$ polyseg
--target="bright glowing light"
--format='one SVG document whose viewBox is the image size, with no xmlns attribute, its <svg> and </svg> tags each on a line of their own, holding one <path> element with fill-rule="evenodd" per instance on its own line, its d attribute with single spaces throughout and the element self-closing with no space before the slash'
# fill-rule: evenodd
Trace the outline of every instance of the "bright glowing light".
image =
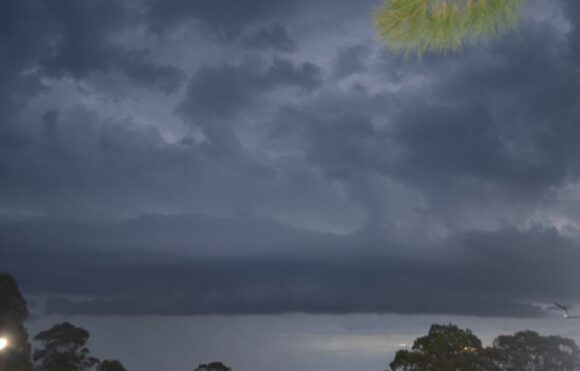
<svg viewBox="0 0 580 371">
<path fill-rule="evenodd" d="M 8 345 L 8 340 L 4 337 L 0 337 L 0 351 L 5 349 Z"/>
</svg>

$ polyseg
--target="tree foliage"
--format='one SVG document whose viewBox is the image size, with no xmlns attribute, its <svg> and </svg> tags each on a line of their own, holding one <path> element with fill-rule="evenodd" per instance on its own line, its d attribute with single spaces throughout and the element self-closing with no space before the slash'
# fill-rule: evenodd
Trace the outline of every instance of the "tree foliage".
<svg viewBox="0 0 580 371">
<path fill-rule="evenodd" d="M 124 367 L 119 361 L 115 360 L 105 360 L 101 362 L 100 363 L 97 368 L 97 371 L 127 371 Z"/>
<path fill-rule="evenodd" d="M 522 331 L 512 335 L 506 335 L 497 337 L 493 344 L 493 357 L 499 367 L 500 370 L 513 371 L 567 371 L 580 369 L 580 350 L 573 340 L 557 336 L 541 336 L 535 332 L 531 331 Z"/>
<path fill-rule="evenodd" d="M 220 362 L 212 362 L 208 364 L 202 364 L 198 366 L 195 370 L 196 371 L 231 371 L 231 368 L 227 367 L 227 366 Z"/>
<path fill-rule="evenodd" d="M 38 371 L 81 371 L 89 369 L 99 363 L 98 360 L 90 356 L 88 348 L 85 346 L 90 334 L 84 329 L 73 325 L 65 321 L 64 323 L 55 325 L 51 328 L 36 335 L 34 339 L 42 343 L 43 347 L 35 350 L 33 357 L 34 361 L 39 363 Z"/>
<path fill-rule="evenodd" d="M 31 351 L 31 347 L 28 339 L 28 335 L 24 326 L 24 321 L 28 315 L 27 304 L 20 291 L 16 281 L 11 275 L 4 273 L 0 273 L 0 336 L 5 337 L 8 341 L 8 347 L 2 351 L 1 357 L 3 368 L 13 371 L 27 371 L 32 370 L 32 363 L 30 359 Z"/>
<path fill-rule="evenodd" d="M 394 360 L 390 365 L 392 370 L 409 371 L 447 371 L 454 370 L 471 371 L 482 370 L 479 364 L 479 359 L 478 355 L 482 350 L 482 344 L 479 338 L 478 338 L 468 330 L 462 330 L 454 325 L 432 325 L 428 334 L 415 340 L 411 351 L 405 350 L 401 350 L 397 352 Z"/>
<path fill-rule="evenodd" d="M 420 55 L 426 51 L 443 52 L 449 50 L 458 50 L 465 41 L 470 42 L 493 37 L 512 28 L 517 24 L 521 6 L 526 0 L 384 0 L 383 5 L 375 12 L 375 24 L 381 37 L 387 42 L 387 46 L 392 50 L 405 53 L 416 52 Z"/>
<path fill-rule="evenodd" d="M 479 339 L 468 330 L 462 330 L 453 325 L 433 325 L 427 335 L 416 339 L 411 350 L 401 350 L 397 352 L 393 361 L 390 365 L 392 371 L 576 371 L 580 370 L 580 350 L 573 340 L 557 336 L 542 336 L 532 331 L 524 331 L 511 335 L 502 335 L 495 339 L 491 347 L 483 348 Z"/>
</svg>

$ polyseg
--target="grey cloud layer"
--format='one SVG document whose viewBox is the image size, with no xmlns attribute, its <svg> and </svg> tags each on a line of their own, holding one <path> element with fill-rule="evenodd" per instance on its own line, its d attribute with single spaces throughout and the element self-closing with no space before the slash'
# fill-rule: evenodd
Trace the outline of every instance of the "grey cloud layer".
<svg viewBox="0 0 580 371">
<path fill-rule="evenodd" d="M 279 58 L 274 58 L 269 66 L 261 68 L 255 64 L 260 64 L 259 60 L 249 61 L 239 66 L 234 66 L 227 64 L 219 67 L 205 66 L 198 70 L 188 85 L 185 99 L 180 108 L 185 113 L 200 121 L 200 125 L 214 125 L 212 119 L 220 118 L 235 119 L 240 110 L 249 106 L 277 87 L 298 87 L 307 92 L 321 85 L 321 72 L 319 67 L 311 63 L 296 65 L 290 60 Z"/>
<path fill-rule="evenodd" d="M 541 316 L 543 310 L 528 303 L 553 300 L 579 300 L 576 288 L 580 255 L 578 244 L 555 231 L 540 228 L 466 233 L 447 239 L 442 245 L 413 250 L 384 239 L 372 239 L 363 234 L 340 237 L 291 229 L 271 221 L 251 218 L 235 219 L 183 215 L 171 217 L 151 216 L 121 224 L 92 226 L 76 224 L 27 223 L 0 228 L 0 236 L 21 250 L 2 249 L 4 265 L 20 276 L 25 291 L 34 294 L 54 294 L 48 303 L 48 311 L 65 314 L 118 314 L 129 315 L 162 314 L 168 315 L 302 312 L 319 313 L 369 312 L 470 314 L 488 316 Z M 66 300 L 63 296 L 95 296 L 100 299 Z"/>
<path fill-rule="evenodd" d="M 526 303 L 575 296 L 578 220 L 559 205 L 561 192 L 577 185 L 579 172 L 578 25 L 579 6 L 574 0 L 555 2 L 571 29 L 539 15 L 525 19 L 519 32 L 486 45 L 468 46 L 460 55 L 428 56 L 421 63 L 385 54 L 365 27 L 374 2 L 203 1 L 14 1 L 0 2 L 0 179 L 0 237 L 2 253 L 10 258 L 8 267 L 23 278 L 31 292 L 107 297 L 83 303 L 53 300 L 50 308 L 62 312 L 97 313 L 330 312 L 456 313 L 490 315 L 538 315 L 540 310 Z M 123 224 L 117 220 L 151 213 L 176 214 L 192 213 L 247 216 L 212 225 L 214 236 L 169 217 L 150 226 Z M 273 222 L 252 225 L 252 214 L 314 229 L 348 231 L 343 237 L 286 229 Z M 66 282 L 81 272 L 91 272 L 79 292 Z M 148 292 L 149 270 L 156 271 L 159 286 Z M 26 224 L 9 223 L 32 215 L 43 218 Z M 157 306 L 153 296 L 176 289 Z M 176 230 L 162 228 L 157 224 L 177 223 Z M 131 263 L 132 256 L 144 253 L 144 261 Z M 100 287 L 96 277 L 111 278 Z M 96 260 L 76 259 L 81 252 Z M 328 26 L 340 18 L 344 27 Z M 236 234 L 247 226 L 252 232 Z M 71 218 L 84 221 L 71 226 Z"/>
<path fill-rule="evenodd" d="M 36 88 L 40 88 L 42 78 L 47 77 L 59 78 L 69 76 L 77 80 L 85 78 L 92 73 L 99 72 L 106 73 L 115 69 L 127 75 L 133 83 L 170 92 L 174 92 L 183 77 L 182 72 L 172 66 L 160 65 L 150 59 L 147 49 L 139 49 L 133 50 L 119 44 L 116 39 L 120 33 L 136 26 L 138 21 L 134 15 L 136 10 L 130 7 L 128 2 L 100 0 L 94 2 L 27 0 L 22 1 L 8 0 L 1 3 L 2 25 L 0 31 L 2 42 L 3 75 L 9 83 L 3 90 L 17 92 L 33 83 Z M 3 99 L 0 106 L 10 103 L 7 99 Z M 25 100 L 30 96 L 20 94 L 19 98 Z M 28 89 L 27 93 L 34 93 L 37 91 Z"/>
</svg>

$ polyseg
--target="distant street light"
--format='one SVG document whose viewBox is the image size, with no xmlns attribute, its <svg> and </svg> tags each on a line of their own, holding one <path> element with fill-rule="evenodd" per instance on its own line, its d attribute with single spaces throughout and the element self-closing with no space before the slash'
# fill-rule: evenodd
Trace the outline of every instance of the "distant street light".
<svg viewBox="0 0 580 371">
<path fill-rule="evenodd" d="M 9 345 L 8 339 L 5 337 L 0 337 L 0 371 L 4 371 L 4 354 L 3 354 L 5 350 Z"/>
</svg>

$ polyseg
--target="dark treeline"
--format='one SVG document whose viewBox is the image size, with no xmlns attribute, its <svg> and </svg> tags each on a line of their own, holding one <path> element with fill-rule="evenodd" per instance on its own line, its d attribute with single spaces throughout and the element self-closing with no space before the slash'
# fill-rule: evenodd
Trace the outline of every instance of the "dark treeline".
<svg viewBox="0 0 580 371">
<path fill-rule="evenodd" d="M 10 275 L 6 273 L 0 273 L 0 338 L 7 340 L 7 346 L 0 350 L 0 371 L 86 371 L 90 370 L 105 371 L 127 371 L 119 360 L 101 360 L 92 356 L 86 344 L 90 336 L 89 332 L 68 322 L 57 324 L 48 329 L 37 334 L 33 339 L 40 345 L 33 352 L 24 323 L 29 314 L 26 301 L 20 291 L 16 280 Z M 231 371 L 231 369 L 218 362 L 200 365 L 194 370 L 199 371 Z"/>
<path fill-rule="evenodd" d="M 483 347 L 480 339 L 469 330 L 463 330 L 454 325 L 432 325 L 428 334 L 415 340 L 411 350 L 401 350 L 397 352 L 395 358 L 390 365 L 392 371 L 575 371 L 580 370 L 580 350 L 573 340 L 557 336 L 542 336 L 532 331 L 524 331 L 518 332 L 513 335 L 502 335 L 496 338 L 490 347 Z"/>
<path fill-rule="evenodd" d="M 451 325 L 432 325 L 427 335 L 416 339 L 411 349 L 399 350 L 390 365 L 391 371 L 580 371 L 580 350 L 573 340 L 557 336 L 543 336 L 531 331 L 522 331 L 512 335 L 503 335 L 496 338 L 490 347 L 483 347 L 481 340 L 469 330 L 463 330 Z M 27 304 L 18 287 L 16 280 L 8 274 L 0 272 L 0 338 L 8 340 L 8 346 L 0 350 L 0 371 L 127 371 L 119 360 L 101 360 L 92 356 L 86 344 L 90 335 L 88 331 L 67 322 L 57 324 L 33 337 L 39 346 L 33 350 L 24 324 L 28 314 Z M 229 367 L 220 362 L 198 365 L 195 371 L 232 371 Z"/>
<path fill-rule="evenodd" d="M 99 371 L 127 371 L 118 360 L 100 360 L 91 356 L 86 344 L 90 335 L 85 329 L 73 325 L 67 322 L 55 325 L 48 329 L 37 334 L 33 339 L 41 345 L 32 351 L 27 332 L 24 326 L 24 322 L 28 316 L 27 304 L 19 289 L 16 281 L 10 274 L 0 273 L 0 336 L 7 341 L 7 346 L 0 351 L 0 371 L 80 371 L 92 369 Z"/>
<path fill-rule="evenodd" d="M 231 371 L 231 368 L 227 367 L 227 366 L 220 362 L 211 362 L 213 363 L 199 365 L 195 370 L 196 371 Z"/>
</svg>

